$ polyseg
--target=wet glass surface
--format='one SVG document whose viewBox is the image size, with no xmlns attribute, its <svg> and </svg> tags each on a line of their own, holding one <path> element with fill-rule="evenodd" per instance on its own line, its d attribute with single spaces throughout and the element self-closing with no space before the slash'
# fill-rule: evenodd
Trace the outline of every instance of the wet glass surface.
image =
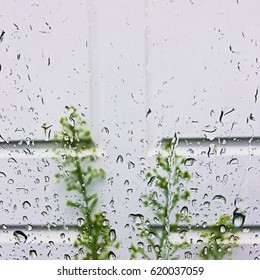
<svg viewBox="0 0 260 280">
<path fill-rule="evenodd" d="M 259 259 L 259 186 L 260 173 L 259 78 L 259 15 L 260 3 L 256 1 L 172 1 L 168 0 L 148 1 L 76 1 L 64 3 L 60 1 L 30 2 L 22 3 L 12 0 L 0 2 L 0 93 L 1 97 L 0 114 L 0 259 L 128 259 L 132 258 L 159 259 Z"/>
</svg>

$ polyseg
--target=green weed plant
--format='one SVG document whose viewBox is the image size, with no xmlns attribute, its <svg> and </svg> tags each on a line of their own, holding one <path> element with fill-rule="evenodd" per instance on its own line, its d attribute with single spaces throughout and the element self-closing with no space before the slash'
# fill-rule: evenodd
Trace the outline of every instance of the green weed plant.
<svg viewBox="0 0 260 280">
<path fill-rule="evenodd" d="M 109 221 L 104 213 L 97 210 L 98 196 L 92 189 L 92 185 L 94 181 L 104 179 L 105 175 L 105 170 L 94 168 L 96 147 L 91 135 L 90 131 L 85 128 L 86 122 L 77 112 L 76 108 L 72 106 L 66 107 L 67 115 L 60 119 L 61 128 L 61 132 L 55 135 L 55 140 L 58 142 L 55 151 L 61 172 L 57 173 L 56 177 L 58 181 L 63 180 L 66 184 L 66 188 L 68 192 L 76 192 L 78 200 L 74 201 L 70 200 L 66 202 L 68 206 L 79 210 L 81 217 L 77 221 L 81 221 L 78 229 L 79 233 L 74 245 L 79 251 L 83 253 L 82 259 L 87 260 L 102 260 L 116 258 L 112 249 L 118 248 L 119 244 L 116 238 L 115 232 L 111 227 Z M 79 253 L 74 256 L 76 260 L 81 257 Z"/>
<path fill-rule="evenodd" d="M 162 153 L 156 154 L 156 166 L 146 174 L 149 188 L 149 194 L 145 194 L 141 196 L 142 205 L 149 208 L 153 216 L 153 219 L 142 217 L 134 221 L 137 228 L 139 241 L 137 245 L 132 244 L 130 248 L 132 259 L 140 258 L 145 259 L 170 260 L 179 258 L 178 254 L 181 250 L 188 249 L 191 245 L 186 238 L 181 225 L 186 224 L 188 229 L 191 222 L 187 207 L 183 207 L 181 212 L 178 209 L 178 203 L 187 201 L 190 197 L 190 193 L 185 187 L 185 183 L 191 179 L 191 176 L 185 168 L 185 158 L 176 154 L 175 150 L 176 138 L 174 142 L 170 141 L 166 141 L 162 147 Z M 222 259 L 227 255 L 231 255 L 233 248 L 237 246 L 236 244 L 238 237 L 236 236 L 237 230 L 232 224 L 230 216 L 224 215 L 219 217 L 219 221 L 217 225 L 208 226 L 200 235 L 203 246 L 198 255 L 201 259 Z M 178 241 L 173 240 L 174 233 L 179 235 Z M 150 188 L 154 188 L 153 192 Z"/>
</svg>

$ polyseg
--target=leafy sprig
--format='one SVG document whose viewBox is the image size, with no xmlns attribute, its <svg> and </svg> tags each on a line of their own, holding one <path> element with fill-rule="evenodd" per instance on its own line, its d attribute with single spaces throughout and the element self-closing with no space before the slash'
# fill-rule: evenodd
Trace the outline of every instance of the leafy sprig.
<svg viewBox="0 0 260 280">
<path fill-rule="evenodd" d="M 74 246 L 84 252 L 83 259 L 94 260 L 108 259 L 114 254 L 110 249 L 120 246 L 115 237 L 111 239 L 111 232 L 114 232 L 105 214 L 97 210 L 98 199 L 98 195 L 93 192 L 92 185 L 94 181 L 104 179 L 106 172 L 102 169 L 98 169 L 93 166 L 96 159 L 95 153 L 96 151 L 95 144 L 92 138 L 90 131 L 85 129 L 86 122 L 77 112 L 75 107 L 71 106 L 66 108 L 68 115 L 60 119 L 62 129 L 60 133 L 55 135 L 57 142 L 57 146 L 55 150 L 59 167 L 62 171 L 55 175 L 58 181 L 62 180 L 66 182 L 67 191 L 73 191 L 78 193 L 78 201 L 67 200 L 67 205 L 80 211 L 83 221 L 79 226 L 79 233 Z M 79 259 L 79 254 L 75 254 L 75 259 Z"/>
</svg>

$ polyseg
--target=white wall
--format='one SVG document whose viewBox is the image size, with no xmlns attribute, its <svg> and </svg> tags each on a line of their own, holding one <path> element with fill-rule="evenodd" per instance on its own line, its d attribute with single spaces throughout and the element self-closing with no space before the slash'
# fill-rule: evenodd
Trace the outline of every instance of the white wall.
<svg viewBox="0 0 260 280">
<path fill-rule="evenodd" d="M 243 206 L 247 211 L 245 227 L 252 229 L 240 239 L 245 249 L 234 253 L 233 258 L 258 258 L 259 188 L 259 106 L 260 98 L 257 94 L 259 83 L 259 16 L 260 2 L 256 0 L 207 0 L 174 0 L 150 0 L 28 1 L 0 1 L 0 33 L 5 32 L 0 45 L 0 133 L 1 137 L 0 172 L 4 172 L 0 178 L 0 214 L 4 227 L 0 234 L 1 254 L 3 259 L 22 258 L 31 258 L 30 250 L 37 250 L 37 258 L 64 258 L 65 254 L 73 255 L 72 244 L 76 234 L 71 227 L 77 223 L 78 214 L 72 209 L 66 207 L 67 194 L 64 185 L 55 183 L 54 174 L 58 172 L 57 164 L 52 158 L 53 136 L 59 129 L 59 118 L 64 115 L 64 105 L 76 105 L 85 116 L 102 155 L 97 163 L 107 171 L 107 177 L 104 183 L 98 186 L 102 203 L 123 244 L 117 258 L 129 258 L 128 248 L 133 232 L 125 227 L 129 220 L 128 214 L 140 211 L 139 196 L 146 188 L 142 173 L 145 167 L 153 162 L 153 155 L 159 140 L 172 137 L 176 131 L 180 138 L 179 153 L 197 159 L 189 169 L 193 176 L 189 187 L 199 189 L 192 194 L 196 203 L 189 201 L 188 206 L 192 213 L 194 226 L 217 221 L 216 213 L 233 213 L 235 197 L 247 198 Z M 26 243 L 17 244 L 12 232 L 22 229 L 28 236 Z M 222 205 L 212 199 L 219 194 L 226 196 L 226 203 Z M 46 135 L 41 127 L 44 123 L 51 126 Z M 116 162 L 118 155 L 122 155 L 124 159 L 122 164 Z M 135 168 L 128 169 L 129 160 L 135 163 Z M 232 158 L 238 158 L 237 162 L 229 163 Z M 125 180 L 129 180 L 129 186 L 124 185 Z M 210 208 L 204 207 L 208 200 Z M 150 108 L 151 114 L 145 116 Z M 110 129 L 108 134 L 104 128 Z"/>
</svg>

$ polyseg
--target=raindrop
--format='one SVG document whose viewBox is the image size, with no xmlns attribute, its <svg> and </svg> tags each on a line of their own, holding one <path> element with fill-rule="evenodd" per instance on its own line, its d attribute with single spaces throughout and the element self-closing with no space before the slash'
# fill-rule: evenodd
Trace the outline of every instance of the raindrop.
<svg viewBox="0 0 260 280">
<path fill-rule="evenodd" d="M 64 259 L 67 260 L 71 260 L 71 258 L 68 254 L 64 254 Z"/>
<path fill-rule="evenodd" d="M 109 133 L 109 129 L 107 127 L 103 127 L 101 131 L 102 133 L 103 131 L 106 132 L 108 135 Z"/>
<path fill-rule="evenodd" d="M 128 164 L 128 168 L 131 169 L 131 168 L 135 168 L 135 164 L 131 161 L 129 161 Z"/>
<path fill-rule="evenodd" d="M 127 193 L 128 195 L 133 193 L 133 189 L 131 188 L 129 189 L 127 189 Z"/>
<path fill-rule="evenodd" d="M 114 252 L 110 251 L 108 255 L 110 260 L 116 260 L 116 256 Z"/>
<path fill-rule="evenodd" d="M 29 255 L 32 259 L 33 258 L 37 257 L 37 251 L 32 249 L 32 250 L 29 251 Z"/>
<path fill-rule="evenodd" d="M 194 198 L 191 202 L 193 207 L 194 206 L 195 206 L 197 202 L 196 198 L 195 200 Z"/>
<path fill-rule="evenodd" d="M 141 224 L 144 220 L 144 216 L 141 214 L 129 214 L 129 218 L 133 221 L 132 222 Z"/>
<path fill-rule="evenodd" d="M 24 243 L 26 242 L 28 237 L 27 236 L 25 233 L 19 230 L 16 231 L 12 234 L 15 236 L 19 243 Z"/>
<path fill-rule="evenodd" d="M 237 165 L 239 162 L 237 158 L 233 158 L 227 163 L 230 165 Z"/>
<path fill-rule="evenodd" d="M 236 209 L 233 214 L 233 220 L 232 218 L 233 225 L 237 228 L 241 228 L 243 226 L 245 219 L 245 215 L 244 215 L 241 213 L 236 212 Z"/>
<path fill-rule="evenodd" d="M 17 163 L 17 160 L 16 162 L 15 158 L 12 157 L 8 159 L 8 163 Z"/>
<path fill-rule="evenodd" d="M 189 207 L 186 206 L 182 207 L 182 208 L 180 212 L 181 214 L 186 215 L 188 214 L 188 208 Z"/>
<path fill-rule="evenodd" d="M 49 182 L 50 179 L 49 176 L 45 176 L 44 179 L 45 177 L 45 183 Z"/>
<path fill-rule="evenodd" d="M 213 197 L 212 201 L 217 202 L 215 203 L 219 203 L 223 205 L 226 204 L 226 198 L 224 196 L 220 195 L 217 195 Z"/>
<path fill-rule="evenodd" d="M 161 252 L 160 251 L 160 246 L 156 245 L 154 248 L 157 253 Z"/>
<path fill-rule="evenodd" d="M 185 259 L 191 259 L 192 257 L 192 253 L 189 251 L 188 251 L 184 253 Z"/>
<path fill-rule="evenodd" d="M 125 180 L 124 183 L 125 186 L 129 186 L 129 180 Z"/>
<path fill-rule="evenodd" d="M 153 183 L 155 179 L 155 176 L 152 176 L 149 180 L 147 184 L 148 187 L 152 186 Z"/>
<path fill-rule="evenodd" d="M 116 160 L 116 163 L 123 163 L 123 159 L 122 155 L 119 155 Z"/>
<path fill-rule="evenodd" d="M 155 238 L 155 233 L 153 232 L 149 232 L 148 234 L 148 238 L 152 240 Z"/>
<path fill-rule="evenodd" d="M 28 224 L 27 226 L 26 224 L 26 229 L 30 231 L 31 231 L 33 227 L 31 226 L 33 225 Z"/>
<path fill-rule="evenodd" d="M 6 177 L 6 174 L 4 172 L 0 172 L 0 178 L 2 178 Z"/>
<path fill-rule="evenodd" d="M 142 242 L 138 242 L 137 245 L 140 249 L 143 249 L 144 247 L 144 243 Z"/>
<path fill-rule="evenodd" d="M 186 167 L 187 166 L 192 166 L 196 160 L 197 159 L 191 158 L 187 158 L 184 163 Z"/>
<path fill-rule="evenodd" d="M 244 227 L 246 228 L 243 228 L 243 233 L 247 233 L 251 231 L 250 230 L 248 227 Z"/>
<path fill-rule="evenodd" d="M 48 212 L 45 211 L 41 212 L 42 217 L 43 216 L 46 216 L 48 214 L 46 213 Z"/>
<path fill-rule="evenodd" d="M 221 237 L 219 237 L 215 238 L 216 245 L 217 243 L 218 245 L 221 244 Z"/>
<path fill-rule="evenodd" d="M 152 194 L 152 198 L 156 200 L 158 200 L 158 194 L 155 190 Z"/>
<path fill-rule="evenodd" d="M 109 233 L 110 242 L 113 243 L 116 239 L 116 231 L 113 229 L 111 229 Z"/>
<path fill-rule="evenodd" d="M 220 225 L 219 230 L 221 233 L 225 233 L 226 231 L 226 227 L 224 225 Z"/>
<path fill-rule="evenodd" d="M 209 208 L 210 207 L 210 203 L 211 202 L 208 201 L 204 202 L 203 206 L 204 204 L 204 207 Z"/>
<path fill-rule="evenodd" d="M 202 225 L 203 228 L 207 228 L 207 222 L 203 222 Z"/>
<path fill-rule="evenodd" d="M 23 216 L 23 221 L 26 221 L 24 222 L 28 221 L 28 217 L 27 216 Z"/>
<path fill-rule="evenodd" d="M 8 228 L 4 223 L 2 226 L 3 230 L 7 230 Z"/>
<path fill-rule="evenodd" d="M 84 221 L 84 219 L 83 218 L 79 218 L 78 217 L 77 222 L 78 227 L 81 227 L 83 225 Z"/>
<path fill-rule="evenodd" d="M 112 198 L 109 203 L 112 208 L 114 205 L 114 199 Z"/>
<path fill-rule="evenodd" d="M 112 186 L 113 184 L 113 177 L 109 177 L 111 178 L 108 178 L 108 184 Z"/>
<path fill-rule="evenodd" d="M 25 201 L 22 203 L 22 207 L 25 209 L 29 209 L 27 208 L 31 207 L 31 204 L 27 201 Z"/>
<path fill-rule="evenodd" d="M 8 184 L 14 184 L 14 180 L 13 179 L 9 179 L 8 182 Z"/>
</svg>

